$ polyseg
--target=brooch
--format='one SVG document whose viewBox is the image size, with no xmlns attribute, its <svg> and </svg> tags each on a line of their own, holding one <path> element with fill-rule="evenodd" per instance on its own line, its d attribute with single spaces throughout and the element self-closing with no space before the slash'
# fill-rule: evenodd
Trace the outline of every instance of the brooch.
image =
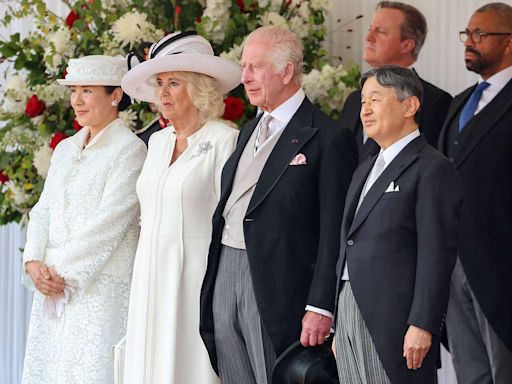
<svg viewBox="0 0 512 384">
<path fill-rule="evenodd" d="M 197 157 L 201 155 L 205 155 L 207 152 L 213 148 L 213 145 L 209 142 L 211 141 L 208 141 L 200 143 L 198 145 L 197 151 L 190 157 L 193 158 Z"/>
</svg>

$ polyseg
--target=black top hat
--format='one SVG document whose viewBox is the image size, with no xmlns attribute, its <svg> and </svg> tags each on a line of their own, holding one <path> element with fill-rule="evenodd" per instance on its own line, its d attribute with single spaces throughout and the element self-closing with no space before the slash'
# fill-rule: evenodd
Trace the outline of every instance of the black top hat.
<svg viewBox="0 0 512 384">
<path fill-rule="evenodd" d="M 335 357 L 331 349 L 332 337 L 325 341 L 322 345 L 313 347 L 303 347 L 299 341 L 291 345 L 277 360 L 274 366 L 272 374 L 272 384 L 339 384 Z"/>
</svg>

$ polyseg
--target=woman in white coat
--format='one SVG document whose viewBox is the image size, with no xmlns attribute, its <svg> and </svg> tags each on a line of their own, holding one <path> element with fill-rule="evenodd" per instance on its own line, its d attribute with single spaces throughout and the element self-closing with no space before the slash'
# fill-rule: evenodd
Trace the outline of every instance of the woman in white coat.
<svg viewBox="0 0 512 384">
<path fill-rule="evenodd" d="M 199 307 L 200 289 L 206 268 L 208 249 L 212 231 L 211 220 L 220 196 L 220 178 L 223 165 L 234 149 L 238 132 L 217 119 L 224 111 L 223 94 L 240 84 L 241 70 L 239 65 L 213 55 L 211 45 L 203 38 L 189 32 L 167 36 L 152 46 L 149 52 L 150 59 L 136 66 L 127 73 L 122 82 L 123 90 L 134 98 L 157 103 L 164 117 L 172 122 L 171 126 L 153 134 L 149 141 L 148 155 L 137 183 L 137 190 L 141 207 L 141 232 L 135 263 L 130 302 L 124 375 L 124 383 L 141 384 L 208 384 L 218 382 L 199 332 Z"/>
<path fill-rule="evenodd" d="M 132 270 L 138 237 L 139 207 L 135 189 L 135 184 L 146 155 L 145 146 L 117 115 L 131 103 L 120 87 L 120 82 L 127 69 L 126 61 L 122 57 L 88 56 L 69 61 L 67 78 L 58 81 L 71 88 L 71 104 L 82 129 L 56 146 L 41 198 L 31 211 L 24 254 L 25 284 L 35 290 L 22 380 L 23 384 L 69 384 L 114 383 L 111 346 L 125 333 Z"/>
</svg>

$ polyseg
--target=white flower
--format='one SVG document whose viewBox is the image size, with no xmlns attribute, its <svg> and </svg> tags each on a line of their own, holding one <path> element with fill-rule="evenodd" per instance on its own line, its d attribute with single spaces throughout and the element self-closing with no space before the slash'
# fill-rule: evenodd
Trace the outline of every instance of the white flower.
<svg viewBox="0 0 512 384">
<path fill-rule="evenodd" d="M 33 164 L 36 169 L 38 174 L 45 179 L 46 179 L 50 165 L 50 162 L 53 151 L 47 143 L 38 149 L 34 154 Z"/>
<path fill-rule="evenodd" d="M 134 10 L 125 14 L 113 23 L 111 30 L 114 37 L 114 41 L 123 46 L 129 45 L 131 49 L 136 43 L 142 41 L 154 41 L 163 35 L 162 31 L 156 29 L 154 25 L 147 20 L 147 15 Z"/>
<path fill-rule="evenodd" d="M 136 127 L 137 115 L 136 111 L 128 109 L 128 110 L 123 111 L 119 112 L 119 118 L 121 118 L 128 127 L 133 130 Z"/>
<path fill-rule="evenodd" d="M 331 7 L 331 0 L 309 0 L 309 6 L 314 10 L 324 10 L 329 11 Z"/>
<path fill-rule="evenodd" d="M 235 44 L 235 46 L 234 44 L 230 51 L 221 53 L 220 56 L 221 57 L 238 63 L 240 61 L 243 49 L 243 43 L 239 45 Z"/>
<path fill-rule="evenodd" d="M 311 13 L 309 7 L 305 4 L 303 4 L 303 5 L 297 8 L 297 12 L 303 20 L 308 21 Z"/>
<path fill-rule="evenodd" d="M 205 31 L 213 42 L 220 45 L 224 40 L 225 31 L 229 20 L 229 9 L 231 5 L 231 1 L 223 0 L 206 0 L 206 7 L 203 13 Z"/>
<path fill-rule="evenodd" d="M 6 182 L 7 191 L 6 196 L 11 199 L 15 205 L 21 206 L 25 204 L 29 200 L 30 196 L 21 188 L 16 185 L 13 181 L 10 180 Z"/>
<path fill-rule="evenodd" d="M 309 30 L 309 24 L 299 16 L 294 16 L 288 21 L 291 30 L 295 33 L 301 38 L 304 38 L 308 36 Z"/>
<path fill-rule="evenodd" d="M 59 29 L 51 34 L 48 39 L 48 44 L 45 49 L 44 53 L 44 57 L 48 71 L 51 73 L 56 73 L 62 64 L 64 58 L 69 58 L 74 57 L 75 45 L 72 41 L 69 29 L 65 27 L 60 27 Z"/>
<path fill-rule="evenodd" d="M 26 80 L 25 76 L 18 74 L 11 76 L 6 86 L 6 94 L 19 101 L 24 102 L 28 100 L 32 93 L 29 89 Z"/>
<path fill-rule="evenodd" d="M 37 95 L 38 99 L 43 101 L 47 107 L 54 105 L 56 103 L 64 102 L 64 105 L 69 105 L 70 91 L 68 87 L 64 87 L 60 85 L 56 82 L 53 82 L 47 85 L 38 85 L 34 87 L 34 93 Z"/>
<path fill-rule="evenodd" d="M 260 8 L 264 8 L 269 7 L 269 11 L 275 12 L 279 12 L 280 9 L 283 3 L 283 0 L 258 0 L 258 7 Z"/>
<path fill-rule="evenodd" d="M 276 26 L 280 26 L 288 28 L 288 26 L 285 19 L 279 14 L 275 12 L 268 12 L 262 16 L 260 16 L 260 22 L 262 26 L 267 26 L 271 25 Z"/>
<path fill-rule="evenodd" d="M 14 114 L 23 114 L 25 110 L 26 105 L 26 101 L 18 101 L 6 95 L 3 99 L 2 105 L 2 109 L 5 113 Z"/>
</svg>

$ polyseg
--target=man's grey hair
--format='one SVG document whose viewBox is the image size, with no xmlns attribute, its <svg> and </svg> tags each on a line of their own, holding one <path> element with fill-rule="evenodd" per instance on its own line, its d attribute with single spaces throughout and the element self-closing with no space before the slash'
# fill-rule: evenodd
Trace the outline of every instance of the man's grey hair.
<svg viewBox="0 0 512 384">
<path fill-rule="evenodd" d="M 422 83 L 414 71 L 410 69 L 394 65 L 388 65 L 374 68 L 363 74 L 360 81 L 361 88 L 369 78 L 375 77 L 378 84 L 386 88 L 393 88 L 399 101 L 403 101 L 409 97 L 417 97 L 421 104 L 423 89 Z M 416 123 L 419 123 L 419 109 L 414 117 Z"/>
<path fill-rule="evenodd" d="M 494 3 L 489 3 L 482 6 L 475 11 L 478 12 L 489 12 L 495 14 L 496 18 L 496 24 L 505 29 L 506 29 L 506 32 L 512 32 L 512 6 L 501 2 L 492 2 Z"/>
<path fill-rule="evenodd" d="M 245 44 L 250 40 L 254 38 L 260 39 L 266 42 L 272 47 L 269 53 L 269 60 L 274 66 L 276 72 L 280 72 L 284 69 L 288 62 L 292 63 L 294 70 L 294 74 L 293 81 L 300 84 L 303 72 L 303 45 L 301 39 L 294 33 L 283 27 L 275 26 L 265 26 L 257 29 L 250 33 L 246 39 Z"/>
<path fill-rule="evenodd" d="M 415 42 L 415 46 L 412 52 L 413 58 L 416 60 L 425 41 L 427 34 L 427 23 L 424 15 L 416 8 L 411 5 L 395 1 L 381 1 L 376 5 L 376 10 L 385 8 L 399 10 L 404 16 L 404 20 L 400 27 L 401 40 L 411 39 Z"/>
</svg>

